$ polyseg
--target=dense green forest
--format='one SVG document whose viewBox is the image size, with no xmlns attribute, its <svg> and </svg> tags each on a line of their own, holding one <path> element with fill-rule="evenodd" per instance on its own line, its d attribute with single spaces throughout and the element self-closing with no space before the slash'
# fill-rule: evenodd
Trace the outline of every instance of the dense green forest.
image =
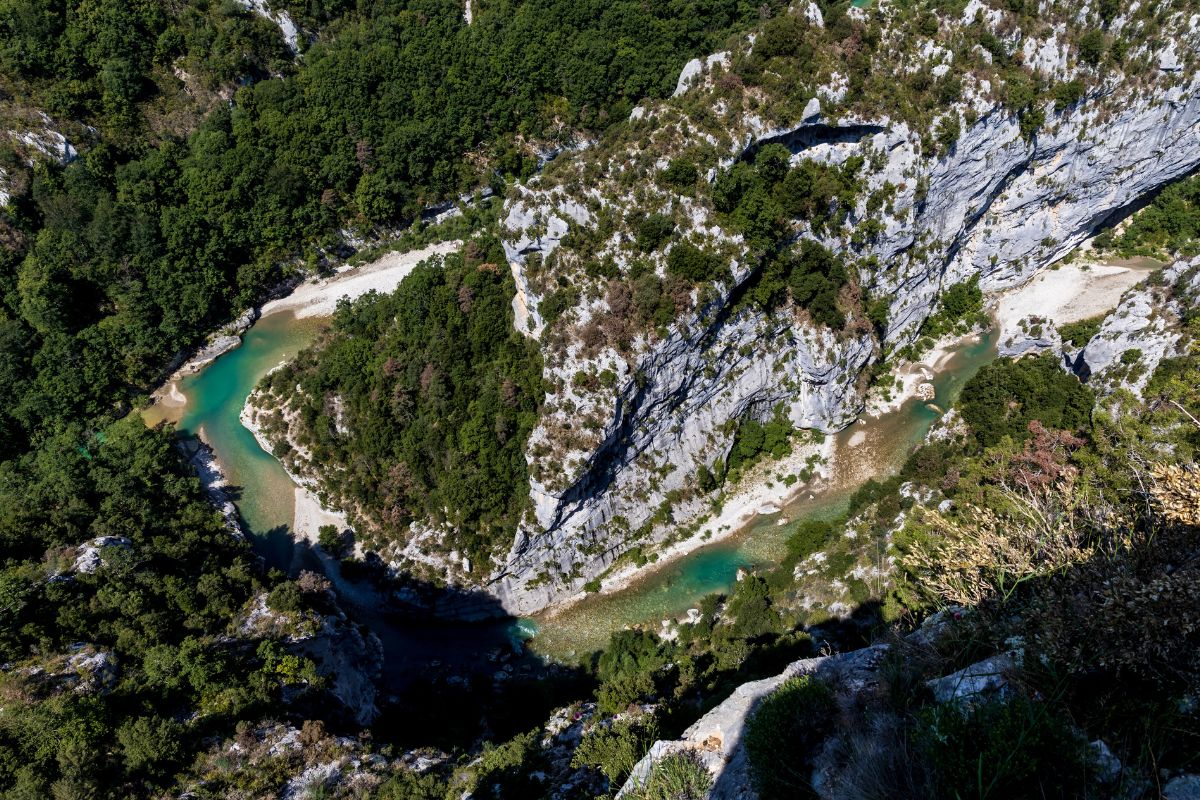
<svg viewBox="0 0 1200 800">
<path fill-rule="evenodd" d="M 232 537 L 175 451 L 170 432 L 147 430 L 140 419 L 132 418 L 92 432 L 75 423 L 49 438 L 35 451 L 0 465 L 0 535 L 5 559 L 0 574 L 0 695 L 0 791 L 6 797 L 140 797 L 172 783 L 174 773 L 187 765 L 203 738 L 273 707 L 285 683 L 304 681 L 276 670 L 282 652 L 274 642 L 233 639 L 226 635 L 246 600 L 268 581 L 260 575 L 247 543 Z M 94 565 L 79 562 L 75 544 L 97 538 Z"/>
<path fill-rule="evenodd" d="M 503 251 L 496 239 L 480 238 L 469 241 L 462 253 L 421 263 L 391 296 L 369 295 L 339 309 L 327 339 L 264 379 L 262 386 L 273 396 L 265 406 L 280 405 L 299 415 L 290 437 L 320 466 L 316 476 L 341 507 L 356 509 L 370 548 L 395 541 L 414 520 L 450 524 L 458 532 L 453 541 L 482 571 L 489 568 L 491 554 L 509 545 L 527 495 L 525 448 L 544 395 L 541 359 L 536 344 L 516 332 L 511 322 L 512 277 L 503 264 Z M 294 465 L 290 444 L 277 444 L 275 453 Z"/>
<path fill-rule="evenodd" d="M 432 204 L 531 173 L 554 148 L 600 132 L 644 97 L 668 94 L 683 63 L 758 17 L 760 8 L 730 0 L 678 0 L 656 3 L 543 0 L 481 3 L 469 28 L 458 0 L 411 2 L 319 0 L 283 4 L 301 25 L 300 56 L 291 54 L 273 23 L 232 2 L 124 0 L 0 0 L 0 130 L 66 136 L 79 156 L 59 164 L 16 135 L 0 135 L 0 166 L 11 199 L 0 210 L 0 538 L 0 649 L 7 666 L 0 680 L 0 794 L 16 797 L 126 797 L 151 795 L 174 784 L 203 744 L 279 705 L 280 691 L 312 683 L 304 667 L 271 646 L 229 636 L 228 625 L 249 599 L 279 579 L 261 574 L 246 544 L 231 537 L 163 431 L 147 431 L 126 413 L 186 350 L 300 266 L 317 267 L 343 253 L 343 227 L 384 238 Z M 515 405 L 505 405 L 504 385 L 487 378 L 475 389 L 497 407 L 480 413 L 479 450 L 495 450 L 493 463 L 461 487 L 482 540 L 520 511 L 511 504 L 485 505 L 524 463 L 490 441 L 498 436 L 520 440 L 539 396 L 520 360 L 527 355 L 495 328 L 506 320 L 494 307 L 475 341 L 502 349 L 493 356 L 522 381 Z M 53 676 L 76 673 L 69 657 L 99 653 L 116 665 L 113 685 L 74 694 Z M 464 278 L 483 306 L 507 308 L 509 286 L 486 270 Z M 108 536 L 90 573 L 72 569 L 76 545 Z"/>
</svg>

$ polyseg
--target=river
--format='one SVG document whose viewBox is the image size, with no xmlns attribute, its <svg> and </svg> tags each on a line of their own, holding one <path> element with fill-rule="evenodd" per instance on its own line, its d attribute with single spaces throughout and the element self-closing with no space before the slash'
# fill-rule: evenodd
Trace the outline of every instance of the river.
<svg viewBox="0 0 1200 800">
<path fill-rule="evenodd" d="M 857 423 L 838 435 L 832 475 L 817 495 L 804 493 L 775 514 L 760 516 L 738 533 L 646 572 L 624 590 L 593 596 L 557 614 L 536 619 L 473 624 L 416 622 L 364 607 L 354 609 L 356 619 L 373 627 L 385 643 L 386 674 L 399 683 L 433 664 L 478 663 L 486 652 L 523 641 L 533 634 L 532 648 L 543 655 L 567 661 L 605 645 L 611 630 L 680 615 L 707 593 L 729 590 L 739 568 L 766 565 L 781 556 L 787 538 L 803 518 L 836 516 L 843 511 L 851 494 L 865 479 L 897 469 L 936 419 L 939 412 L 915 398 L 896 411 Z M 177 405 L 158 403 L 144 412 L 148 422 L 173 421 L 182 434 L 197 434 L 211 446 L 235 494 L 233 498 L 260 554 L 270 566 L 287 569 L 298 563 L 292 538 L 295 486 L 278 461 L 260 448 L 253 435 L 240 424 L 239 415 L 246 398 L 261 376 L 311 343 L 329 320 L 317 317 L 298 319 L 289 312 L 265 315 L 245 334 L 242 346 L 168 388 Z M 995 335 L 961 346 L 935 380 L 937 406 L 948 408 L 964 382 L 995 355 Z"/>
</svg>

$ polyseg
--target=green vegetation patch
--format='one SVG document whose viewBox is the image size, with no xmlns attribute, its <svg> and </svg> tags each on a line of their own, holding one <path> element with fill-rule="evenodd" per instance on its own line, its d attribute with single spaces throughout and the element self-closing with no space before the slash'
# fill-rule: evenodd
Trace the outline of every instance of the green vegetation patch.
<svg viewBox="0 0 1200 800">
<path fill-rule="evenodd" d="M 1068 323 L 1058 326 L 1058 330 L 1063 340 L 1074 347 L 1084 347 L 1099 331 L 1105 318 L 1104 314 L 1072 323 Z"/>
<path fill-rule="evenodd" d="M 1073 431 L 1088 426 L 1095 397 L 1092 390 L 1061 369 L 1055 355 L 1044 354 L 1034 358 L 1000 359 L 984 367 L 964 386 L 959 406 L 963 419 L 971 428 L 979 444 L 985 447 L 997 444 L 1006 436 L 1021 442 L 1029 436 L 1029 423 L 1035 420 L 1052 429 Z"/>
<path fill-rule="evenodd" d="M 399 534 L 415 519 L 449 523 L 459 531 L 455 545 L 484 570 L 494 549 L 508 547 L 528 489 L 524 448 L 544 395 L 537 347 L 512 329 L 511 299 L 515 290 L 496 240 L 472 240 L 461 253 L 419 264 L 392 296 L 372 295 L 339 307 L 331 336 L 264 381 L 274 395 L 295 405 L 302 426 L 301 443 L 311 448 L 323 484 L 346 507 L 359 508 L 374 529 L 386 537 Z M 335 402 L 341 405 L 346 434 L 339 433 Z"/>
<path fill-rule="evenodd" d="M 1085 742 L 1058 706 L 1019 695 L 977 703 L 934 705 L 921 710 L 913 735 L 920 758 L 930 773 L 930 784 L 936 796 L 980 800 L 991 798 L 1046 797 L 1083 797 L 1094 782 L 1093 758 Z"/>
<path fill-rule="evenodd" d="M 987 323 L 987 318 L 983 311 L 983 294 L 979 286 L 979 276 L 975 275 L 970 280 L 953 285 L 940 295 L 937 312 L 927 319 L 922 329 L 922 334 L 934 337 L 939 337 L 951 334 L 966 333 L 974 325 Z"/>
<path fill-rule="evenodd" d="M 747 723 L 744 744 L 750 765 L 753 783 L 761 800 L 790 800 L 814 796 L 811 784 L 812 761 L 816 748 L 833 728 L 836 709 L 834 694 L 828 686 L 812 676 L 805 675 L 787 680 L 774 692 L 760 702 Z"/>
<path fill-rule="evenodd" d="M 653 766 L 647 779 L 627 795 L 632 800 L 705 800 L 712 783 L 711 775 L 695 753 L 685 751 L 669 755 L 657 761 Z"/>
<path fill-rule="evenodd" d="M 1200 252 L 1200 176 L 1193 176 L 1166 187 L 1144 208 L 1137 212 L 1130 220 L 1124 231 L 1119 234 L 1110 229 L 1097 236 L 1094 242 L 1097 249 L 1111 251 L 1127 258 L 1138 256 L 1165 257 L 1190 257 Z"/>
</svg>

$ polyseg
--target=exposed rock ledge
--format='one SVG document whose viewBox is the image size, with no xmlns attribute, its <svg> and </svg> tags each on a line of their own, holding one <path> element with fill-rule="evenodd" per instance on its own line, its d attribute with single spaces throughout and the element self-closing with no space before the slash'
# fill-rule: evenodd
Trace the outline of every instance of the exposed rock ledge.
<svg viewBox="0 0 1200 800">
<path fill-rule="evenodd" d="M 881 643 L 853 651 L 795 661 L 775 676 L 741 685 L 725 700 L 684 731 L 679 740 L 658 740 L 634 768 L 617 797 L 627 796 L 638 784 L 646 780 L 655 762 L 674 753 L 689 751 L 696 754 L 714 778 L 707 800 L 752 800 L 758 796 L 752 787 L 748 761 L 743 742 L 747 723 L 762 701 L 789 679 L 809 674 L 835 688 L 839 706 L 851 708 L 879 688 L 886 678 L 880 668 L 888 654 L 896 648 L 926 648 L 954 619 L 948 612 L 930 617 L 922 628 L 895 643 Z M 837 778 L 819 767 L 813 784 L 833 782 Z M 969 692 L 974 687 L 963 684 L 949 692 L 951 699 Z M 828 741 L 825 750 L 833 750 L 833 743 Z M 1001 681 L 993 681 L 990 686 L 999 686 Z M 817 796 L 828 796 L 819 790 Z"/>
<path fill-rule="evenodd" d="M 1090 340 L 1076 360 L 1075 369 L 1090 384 L 1103 391 L 1124 387 L 1140 396 L 1162 359 L 1174 356 L 1180 339 L 1180 320 L 1188 309 L 1195 308 L 1200 298 L 1200 258 L 1177 262 L 1165 270 L 1159 285 L 1144 285 L 1127 294 L 1117 309 L 1106 317 L 1098 333 Z"/>
<path fill-rule="evenodd" d="M 538 449 L 554 443 L 571 417 L 600 414 L 603 426 L 595 444 L 566 452 L 550 479 L 531 479 L 535 518 L 521 525 L 505 564 L 494 572 L 489 588 L 511 613 L 530 614 L 578 591 L 632 545 L 619 520 L 635 530 L 653 515 L 671 492 L 691 486 L 698 467 L 725 457 L 732 440 L 728 425 L 748 413 L 762 417 L 781 402 L 794 425 L 836 432 L 859 416 L 864 400 L 859 375 L 878 355 L 870 336 L 839 338 L 785 318 L 754 313 L 724 314 L 736 303 L 737 285 L 752 273 L 735 265 L 736 279 L 702 314 L 675 324 L 667 335 L 625 363 L 606 353 L 589 362 L 569 347 L 565 359 L 547 359 L 547 379 L 559 382 L 580 370 L 611 369 L 620 377 L 614 390 L 547 398 L 547 409 L 530 439 L 527 461 L 535 468 Z M 899 187 L 896 216 L 866 251 L 876 256 L 880 267 L 860 278 L 875 296 L 893 297 L 884 344 L 908 343 L 935 307 L 941 289 L 979 274 L 985 293 L 1017 286 L 1073 250 L 1102 224 L 1156 189 L 1200 167 L 1200 81 L 1137 98 L 1121 86 L 1062 112 L 1047 106 L 1048 124 L 1031 141 L 1022 136 L 1017 118 L 999 106 L 986 108 L 947 154 L 933 159 L 921 155 L 915 132 L 888 119 L 851 125 L 863 137 L 839 135 L 837 125 L 804 123 L 788 131 L 761 131 L 748 142 L 783 141 L 797 154 L 838 163 L 851 154 L 886 154 L 886 164 L 866 180 L 873 186 L 886 180 Z M 506 250 L 534 332 L 542 328 L 525 264 L 530 255 L 545 257 L 565 243 L 572 227 L 595 227 L 594 214 L 558 187 L 540 192 L 535 186 L 508 201 Z M 686 524 L 704 509 L 701 503 L 675 510 L 676 524 Z M 694 209 L 700 226 L 710 225 L 701 209 Z"/>
</svg>

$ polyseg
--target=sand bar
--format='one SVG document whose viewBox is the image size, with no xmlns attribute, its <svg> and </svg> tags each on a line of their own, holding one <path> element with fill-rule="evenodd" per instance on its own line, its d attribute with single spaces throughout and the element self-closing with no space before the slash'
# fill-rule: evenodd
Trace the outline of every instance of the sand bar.
<svg viewBox="0 0 1200 800">
<path fill-rule="evenodd" d="M 284 311 L 293 311 L 297 318 L 334 315 L 340 298 L 347 297 L 353 300 L 370 292 L 389 293 L 394 291 L 405 277 L 421 262 L 435 255 L 444 255 L 457 251 L 463 242 L 457 240 L 437 244 L 418 250 L 401 253 L 389 253 L 377 260 L 361 267 L 347 267 L 328 278 L 314 280 L 301 284 L 287 296 L 269 302 L 260 309 L 263 316 Z"/>
</svg>

